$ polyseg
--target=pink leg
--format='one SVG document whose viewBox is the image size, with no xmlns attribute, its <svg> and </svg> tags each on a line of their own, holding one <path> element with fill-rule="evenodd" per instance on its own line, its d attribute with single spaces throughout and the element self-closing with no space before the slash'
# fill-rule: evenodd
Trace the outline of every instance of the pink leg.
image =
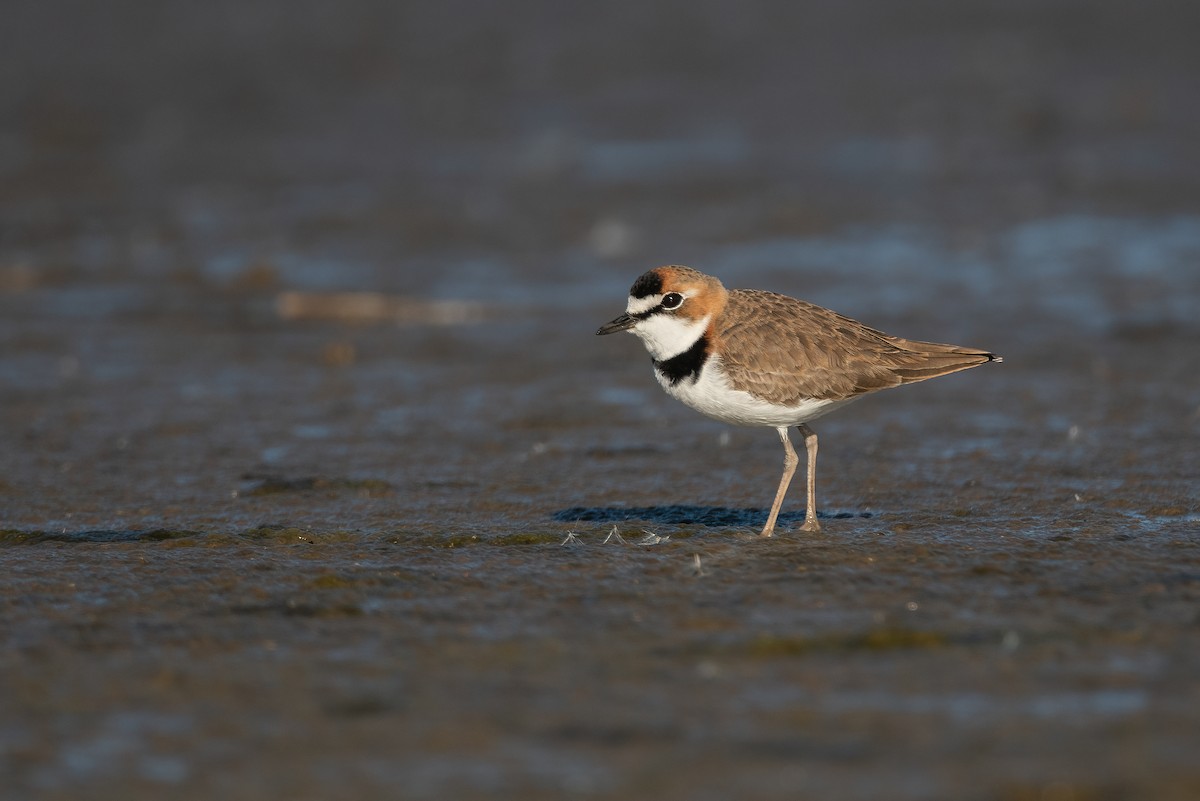
<svg viewBox="0 0 1200 801">
<path fill-rule="evenodd" d="M 761 535 L 768 538 L 772 536 L 782 503 L 791 480 L 798 465 L 798 457 L 790 441 L 786 427 L 779 427 L 777 431 L 785 450 L 785 458 L 784 469 L 771 510 Z"/>
<path fill-rule="evenodd" d="M 807 493 L 805 521 L 800 530 L 811 532 L 819 531 L 820 527 L 816 514 L 815 481 L 816 459 L 818 447 L 817 436 L 806 424 L 801 424 L 797 427 L 803 436 L 807 453 Z"/>
</svg>

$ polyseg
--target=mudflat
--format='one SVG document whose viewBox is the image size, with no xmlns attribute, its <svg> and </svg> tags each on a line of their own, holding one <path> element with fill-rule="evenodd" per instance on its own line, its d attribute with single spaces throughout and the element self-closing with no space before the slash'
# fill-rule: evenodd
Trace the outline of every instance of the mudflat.
<svg viewBox="0 0 1200 801">
<path fill-rule="evenodd" d="M 1166 1 L 1136 20 L 1119 3 L 714 5 L 632 3 L 568 13 L 531 2 L 417 9 L 362 1 L 321 8 L 259 2 L 200 12 L 184 2 L 74 7 L 69 26 L 36 3 L 15 2 L 0 35 L 0 608 L 0 781 L 5 798 L 732 798 L 1091 800 L 1200 798 L 1200 322 L 1200 113 L 1194 101 L 1196 8 Z M 775 433 L 717 425 L 665 397 L 634 337 L 595 337 L 644 268 L 667 262 L 691 264 L 728 284 L 801 296 L 896 334 L 1000 352 L 1005 363 L 877 394 L 819 420 L 821 533 L 802 534 L 803 493 L 794 485 L 774 540 L 757 539 L 781 468 Z"/>
</svg>

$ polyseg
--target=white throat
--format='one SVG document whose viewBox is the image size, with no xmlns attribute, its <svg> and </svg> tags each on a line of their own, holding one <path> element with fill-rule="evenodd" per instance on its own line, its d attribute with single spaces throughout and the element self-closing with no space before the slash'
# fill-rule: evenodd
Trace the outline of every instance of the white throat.
<svg viewBox="0 0 1200 801">
<path fill-rule="evenodd" d="M 703 336 L 711 319 L 711 314 L 694 321 L 665 314 L 654 314 L 636 324 L 630 331 L 641 339 L 653 359 L 657 361 L 664 361 L 687 351 Z"/>
</svg>

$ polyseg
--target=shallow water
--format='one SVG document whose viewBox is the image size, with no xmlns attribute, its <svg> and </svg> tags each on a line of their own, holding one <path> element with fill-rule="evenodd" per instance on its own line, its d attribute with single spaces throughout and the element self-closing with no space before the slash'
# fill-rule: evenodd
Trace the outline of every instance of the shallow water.
<svg viewBox="0 0 1200 801">
<path fill-rule="evenodd" d="M 102 15 L 80 3 L 62 36 L 38 3 L 15 3 L 0 40 L 0 221 L 0 784 L 11 798 L 401 797 L 1187 799 L 1199 796 L 1200 386 L 1200 206 L 1191 4 L 1129 22 L 1115 6 L 899 6 L 893 4 L 632 6 L 619 17 L 471 3 L 445 13 L 361 2 L 298 10 L 265 2 L 200 12 L 181 2 Z M 774 432 L 721 427 L 662 395 L 634 337 L 594 337 L 645 267 L 688 262 L 727 281 L 805 297 L 897 334 L 995 349 L 1006 362 L 862 401 L 819 422 L 821 534 L 801 534 L 802 484 L 794 486 L 774 541 L 757 540 L 782 462 Z M 277 300 L 286 292 L 350 291 L 483 305 L 478 322 L 440 325 L 281 317 Z"/>
</svg>

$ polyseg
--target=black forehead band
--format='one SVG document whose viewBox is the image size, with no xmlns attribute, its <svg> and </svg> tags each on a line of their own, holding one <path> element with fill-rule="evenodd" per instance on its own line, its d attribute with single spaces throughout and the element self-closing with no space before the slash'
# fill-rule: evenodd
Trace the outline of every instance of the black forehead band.
<svg viewBox="0 0 1200 801">
<path fill-rule="evenodd" d="M 662 290 L 662 277 L 655 271 L 649 271 L 640 276 L 635 282 L 631 288 L 630 293 L 632 297 L 640 299 L 657 294 L 661 294 Z"/>
</svg>

